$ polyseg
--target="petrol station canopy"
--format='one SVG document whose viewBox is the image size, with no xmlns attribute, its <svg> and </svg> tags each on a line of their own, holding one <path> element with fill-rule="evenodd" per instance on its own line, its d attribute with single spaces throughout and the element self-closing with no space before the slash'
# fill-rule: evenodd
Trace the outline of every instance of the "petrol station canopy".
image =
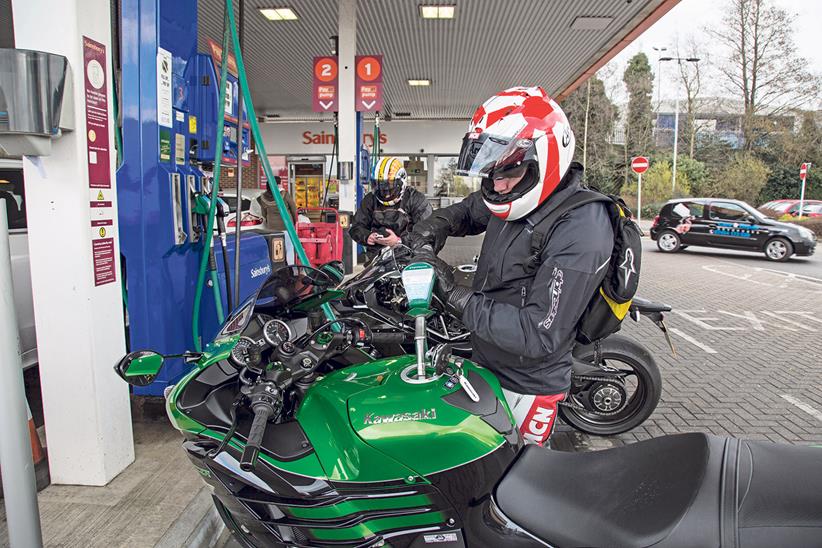
<svg viewBox="0 0 822 548">
<path fill-rule="evenodd" d="M 357 54 L 383 54 L 385 105 L 382 115 L 396 119 L 468 119 L 476 106 L 501 89 L 516 85 L 542 85 L 553 97 L 563 98 L 676 4 L 678 0 L 447 0 L 359 0 L 357 11 Z M 244 52 L 257 114 L 270 120 L 319 120 L 331 116 L 311 112 L 312 57 L 332 54 L 332 36 L 337 34 L 337 0 L 290 0 L 273 5 L 270 0 L 245 0 L 245 39 Z M 224 1 L 202 0 L 198 2 L 200 51 L 208 51 L 207 40 L 221 40 Z M 453 19 L 423 19 L 421 5 L 444 4 L 455 5 Z M 298 20 L 272 21 L 262 15 L 260 8 L 289 7 L 296 15 Z M 409 86 L 408 79 L 429 79 L 431 86 Z"/>
</svg>

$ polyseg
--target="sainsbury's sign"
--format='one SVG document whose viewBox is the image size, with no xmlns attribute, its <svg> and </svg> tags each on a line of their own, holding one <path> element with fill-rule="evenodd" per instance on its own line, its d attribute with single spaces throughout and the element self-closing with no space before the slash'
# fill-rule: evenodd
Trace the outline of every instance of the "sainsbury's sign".
<svg viewBox="0 0 822 548">
<path fill-rule="evenodd" d="M 302 134 L 302 139 L 301 144 L 306 145 L 333 145 L 335 140 L 333 132 L 328 132 L 322 131 L 318 133 L 315 133 L 311 131 L 304 131 Z M 373 146 L 373 134 L 367 133 L 362 135 L 362 144 L 368 147 Z M 388 143 L 388 136 L 384 133 L 380 133 L 379 139 L 382 146 Z"/>
</svg>

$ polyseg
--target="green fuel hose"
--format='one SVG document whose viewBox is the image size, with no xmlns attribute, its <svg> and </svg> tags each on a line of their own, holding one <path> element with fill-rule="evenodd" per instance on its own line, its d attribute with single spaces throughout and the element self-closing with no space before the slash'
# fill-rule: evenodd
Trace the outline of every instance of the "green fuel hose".
<svg viewBox="0 0 822 548">
<path fill-rule="evenodd" d="M 237 33 L 232 0 L 225 0 L 225 7 L 220 74 L 220 82 L 219 97 L 225 97 L 227 82 L 227 61 L 229 38 L 236 57 L 241 90 L 252 132 L 267 180 L 269 188 L 276 202 L 287 233 L 293 245 L 299 262 L 307 266 L 310 262 L 298 237 L 293 221 L 289 215 L 283 215 L 287 208 L 279 191 L 275 186 L 275 180 L 263 142 L 248 84 L 244 63 Z M 199 352 L 202 348 L 199 331 L 199 322 L 203 289 L 206 281 L 206 273 L 209 261 L 209 253 L 212 243 L 221 168 L 224 125 L 224 117 L 220 116 L 218 120 L 214 174 L 208 218 L 205 234 L 203 251 L 194 298 L 194 308 L 192 314 L 192 333 L 195 350 Z M 322 308 L 327 320 L 337 319 L 330 305 L 325 304 Z M 221 313 L 222 303 L 218 292 L 216 292 L 217 310 Z M 213 286 L 217 288 L 216 272 L 212 271 L 211 278 Z M 340 326 L 332 326 L 337 331 Z M 241 230 L 238 222 L 237 230 Z"/>
<path fill-rule="evenodd" d="M 233 0 L 225 0 L 226 12 L 228 18 L 233 49 L 236 59 L 241 89 L 258 154 L 267 179 L 269 188 L 276 202 L 286 230 L 301 264 L 310 266 L 310 262 L 300 241 L 293 221 L 289 215 L 282 213 L 288 211 L 276 183 L 264 145 L 256 115 L 247 79 L 242 52 L 239 43 L 234 16 Z M 326 303 L 321 307 L 328 321 L 337 319 L 330 305 Z M 222 121 L 218 129 L 220 136 L 222 136 Z M 223 51 L 223 58 L 226 54 L 226 46 L 224 42 Z M 225 70 L 225 59 L 223 59 L 223 74 Z M 336 323 L 332 328 L 340 329 Z M 221 86 L 225 83 L 221 79 Z"/>
<path fill-rule="evenodd" d="M 197 352 L 202 351 L 202 344 L 200 340 L 200 313 L 203 289 L 205 284 L 213 235 L 216 213 L 222 158 L 224 123 L 224 116 L 218 116 L 218 122 L 215 152 L 214 177 L 211 192 L 211 198 L 203 244 L 203 249 L 194 298 L 194 303 L 192 315 L 192 332 L 194 347 Z M 227 82 L 227 51 L 230 34 L 235 34 L 233 28 L 233 6 L 228 5 L 224 18 L 219 93 L 220 101 L 225 97 Z M 212 271 L 212 284 L 217 290 L 215 297 L 218 313 L 223 308 L 216 278 L 216 272 Z M 241 229 L 238 222 L 237 230 Z"/>
</svg>

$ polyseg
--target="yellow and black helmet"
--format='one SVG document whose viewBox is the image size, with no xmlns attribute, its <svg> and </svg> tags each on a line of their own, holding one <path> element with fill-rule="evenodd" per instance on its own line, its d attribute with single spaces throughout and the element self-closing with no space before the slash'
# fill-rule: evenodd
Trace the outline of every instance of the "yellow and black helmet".
<svg viewBox="0 0 822 548">
<path fill-rule="evenodd" d="M 375 197 L 384 205 L 390 206 L 398 203 L 401 198 L 407 179 L 407 174 L 402 161 L 395 157 L 383 157 L 376 162 L 372 171 L 370 181 Z"/>
</svg>

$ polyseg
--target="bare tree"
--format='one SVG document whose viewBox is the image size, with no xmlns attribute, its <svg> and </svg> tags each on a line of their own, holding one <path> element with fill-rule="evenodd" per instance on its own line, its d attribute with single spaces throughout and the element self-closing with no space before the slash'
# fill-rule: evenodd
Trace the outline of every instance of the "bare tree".
<svg viewBox="0 0 822 548">
<path fill-rule="evenodd" d="M 718 67 L 726 79 L 729 90 L 742 97 L 744 105 L 742 128 L 745 150 L 751 150 L 760 138 L 768 134 L 768 128 L 763 122 L 766 116 L 774 117 L 800 106 L 817 96 L 820 88 L 819 77 L 807 69 L 807 61 L 798 54 L 793 38 L 793 22 L 798 16 L 772 5 L 770 0 L 729 0 L 728 6 L 720 25 L 708 30 L 712 37 L 729 51 L 728 58 Z"/>
<path fill-rule="evenodd" d="M 687 63 L 679 62 L 678 64 L 680 79 L 685 90 L 687 111 L 686 126 L 686 132 L 688 140 L 689 157 L 693 159 L 694 155 L 697 127 L 696 120 L 697 108 L 697 102 L 701 89 L 701 76 L 700 63 Z M 684 53 L 680 51 L 679 43 L 677 43 L 676 50 L 676 56 L 679 58 L 700 58 L 700 54 L 698 45 L 695 38 L 692 34 L 688 39 Z M 702 61 L 705 61 L 704 54 L 701 57 Z"/>
</svg>

